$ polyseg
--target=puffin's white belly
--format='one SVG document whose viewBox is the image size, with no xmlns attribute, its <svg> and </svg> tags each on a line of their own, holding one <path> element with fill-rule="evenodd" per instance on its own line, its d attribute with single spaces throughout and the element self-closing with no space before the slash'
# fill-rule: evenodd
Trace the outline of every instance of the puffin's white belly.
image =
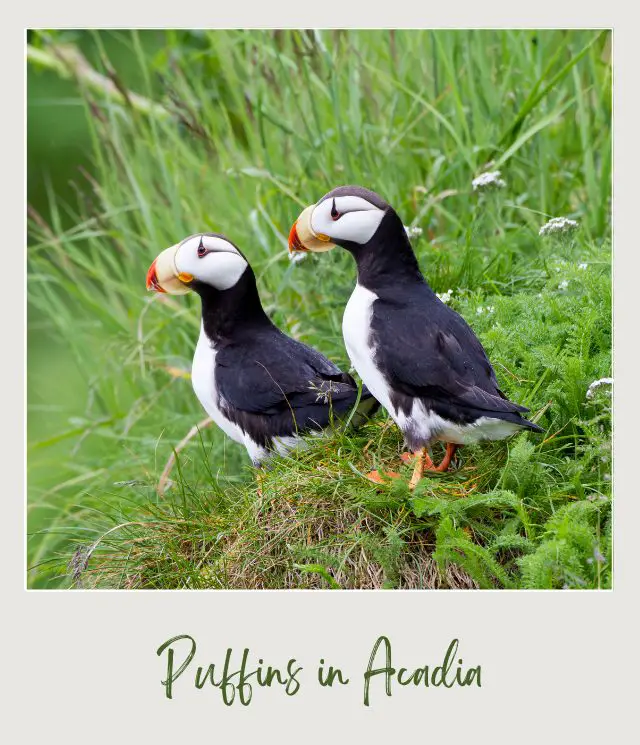
<svg viewBox="0 0 640 745">
<path fill-rule="evenodd" d="M 432 416 L 425 410 L 421 400 L 414 400 L 411 412 L 407 415 L 396 409 L 391 402 L 391 391 L 384 377 L 375 363 L 375 349 L 371 341 L 371 324 L 373 303 L 379 297 L 373 292 L 357 284 L 347 304 L 343 317 L 343 336 L 348 354 L 352 364 L 369 390 L 391 416 L 403 433 L 417 432 L 421 438 L 429 439 L 433 427 Z"/>
<path fill-rule="evenodd" d="M 218 406 L 219 396 L 216 386 L 215 377 L 215 367 L 216 351 L 201 326 L 201 329 L 192 364 L 192 384 L 194 391 L 202 406 L 215 423 L 230 437 L 237 442 L 246 445 L 246 438 L 244 433 L 237 425 L 226 418 Z"/>
<path fill-rule="evenodd" d="M 357 284 L 345 308 L 343 319 L 343 336 L 345 344 L 351 363 L 371 393 L 389 412 L 393 417 L 388 386 L 383 376 L 376 366 L 374 358 L 375 350 L 370 344 L 371 328 L 372 306 L 377 297 L 375 293 Z"/>
<path fill-rule="evenodd" d="M 434 412 L 426 408 L 422 400 L 414 398 L 411 410 L 407 415 L 391 405 L 391 392 L 385 378 L 375 364 L 375 350 L 371 342 L 371 323 L 373 302 L 379 297 L 373 292 L 357 284 L 347 304 L 343 317 L 343 335 L 347 351 L 352 364 L 369 390 L 387 411 L 407 438 L 414 441 L 418 439 L 423 441 L 440 440 L 457 444 L 468 444 L 480 441 L 501 439 L 512 434 L 520 429 L 519 425 L 490 417 L 482 417 L 472 424 L 464 425 L 444 419 Z"/>
</svg>

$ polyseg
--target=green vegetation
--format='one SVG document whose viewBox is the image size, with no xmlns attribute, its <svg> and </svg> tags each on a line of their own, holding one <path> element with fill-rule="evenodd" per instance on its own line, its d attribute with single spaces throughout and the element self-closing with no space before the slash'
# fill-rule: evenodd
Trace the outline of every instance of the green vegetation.
<svg viewBox="0 0 640 745">
<path fill-rule="evenodd" d="M 611 375 L 610 199 L 611 195 L 611 74 L 608 34 L 588 31 L 489 32 L 164 32 L 120 34 L 137 66 L 135 85 L 108 63 L 105 36 L 88 32 L 70 41 L 95 49 L 91 62 L 106 78 L 89 81 L 86 63 L 60 68 L 65 34 L 34 36 L 30 64 L 69 75 L 82 92 L 93 140 L 92 171 L 78 186 L 76 199 L 59 199 L 50 188 L 47 214 L 31 211 L 28 289 L 30 328 L 59 349 L 51 360 L 30 344 L 29 583 L 39 587 L 63 586 L 156 588 L 293 587 L 355 588 L 402 587 L 606 588 L 611 586 L 611 388 L 605 384 L 586 394 L 592 381 Z M 507 396 L 530 407 L 545 435 L 522 434 L 509 441 L 463 448 L 458 469 L 424 479 L 413 495 L 406 489 L 411 466 L 399 467 L 400 435 L 383 412 L 357 432 L 339 432 L 276 464 L 263 478 L 261 496 L 244 452 L 213 427 L 205 428 L 180 451 L 165 495 L 156 493 L 160 474 L 175 447 L 204 415 L 187 379 L 199 324 L 198 298 L 149 297 L 143 286 L 148 265 L 161 249 L 198 230 L 221 230 L 237 242 L 253 263 L 265 308 L 282 328 L 348 367 L 341 336 L 341 315 L 356 275 L 350 257 L 340 251 L 290 264 L 285 237 L 300 209 L 340 183 L 360 183 L 383 194 L 421 235 L 413 240 L 422 268 L 436 292 L 452 290 L 449 303 L 469 321 L 483 341 Z M 38 384 L 55 376 L 57 368 L 80 395 L 64 407 L 49 383 L 47 399 Z M 576 219 L 576 231 L 542 238 L 537 232 L 550 216 Z M 485 170 L 501 170 L 504 188 L 473 190 L 471 180 Z M 378 488 L 362 476 L 373 468 L 400 471 L 403 478 Z M 49 428 L 41 423 L 50 409 L 56 413 Z"/>
</svg>

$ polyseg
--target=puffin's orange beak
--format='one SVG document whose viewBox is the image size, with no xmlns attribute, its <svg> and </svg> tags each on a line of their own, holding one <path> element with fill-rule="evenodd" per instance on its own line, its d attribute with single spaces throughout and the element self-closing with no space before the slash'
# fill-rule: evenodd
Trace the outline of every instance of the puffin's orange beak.
<svg viewBox="0 0 640 745">
<path fill-rule="evenodd" d="M 193 275 L 178 271 L 175 263 L 175 259 L 179 244 L 177 244 L 166 249 L 159 254 L 153 262 L 148 270 L 146 278 L 146 286 L 148 290 L 175 295 L 188 293 L 190 289 L 189 285 L 194 279 Z"/>
<path fill-rule="evenodd" d="M 166 293 L 166 290 L 160 285 L 158 280 L 156 267 L 157 259 L 155 259 L 152 263 L 147 273 L 146 280 L 146 286 L 147 290 L 159 292 Z"/>
<path fill-rule="evenodd" d="M 304 209 L 292 227 L 289 236 L 288 244 L 290 254 L 300 252 L 322 252 L 327 251 L 335 247 L 329 236 L 314 231 L 311 224 L 312 215 L 316 206 L 315 204 Z"/>
<path fill-rule="evenodd" d="M 289 234 L 288 245 L 290 254 L 298 252 L 307 252 L 310 250 L 305 246 L 303 245 L 298 235 L 297 228 L 297 221 L 293 225 L 291 229 Z"/>
</svg>

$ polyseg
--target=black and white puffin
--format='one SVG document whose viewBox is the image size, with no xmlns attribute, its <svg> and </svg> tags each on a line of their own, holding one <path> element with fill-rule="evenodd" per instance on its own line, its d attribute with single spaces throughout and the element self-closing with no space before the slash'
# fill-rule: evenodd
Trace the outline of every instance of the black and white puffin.
<svg viewBox="0 0 640 745">
<path fill-rule="evenodd" d="M 499 387 L 494 370 L 480 342 L 464 319 L 439 299 L 424 278 L 400 217 L 388 203 L 377 194 L 358 186 L 341 186 L 331 191 L 301 213 L 289 235 L 289 251 L 325 251 L 339 245 L 351 253 L 357 264 L 357 282 L 343 315 L 343 337 L 352 364 L 370 391 L 387 410 L 402 431 L 407 445 L 415 455 L 415 465 L 410 487 L 414 488 L 425 470 L 446 471 L 458 446 L 485 440 L 499 440 L 525 428 L 539 433 L 542 429 L 522 416 L 528 409 L 508 400 Z M 436 440 L 446 443 L 446 454 L 438 466 L 434 465 L 427 450 Z M 378 472 L 371 472 L 371 480 L 381 480 Z"/>
<path fill-rule="evenodd" d="M 193 291 L 200 295 L 202 312 L 201 329 L 192 365 L 192 385 L 198 399 L 210 417 L 229 437 L 245 446 L 254 466 L 261 466 L 274 454 L 284 454 L 304 443 L 301 435 L 320 432 L 330 425 L 332 420 L 350 412 L 357 400 L 358 388 L 352 377 L 342 371 L 318 351 L 285 335 L 268 317 L 261 304 L 254 273 L 242 252 L 225 236 L 213 233 L 203 233 L 188 237 L 160 253 L 147 272 L 146 289 L 178 295 Z M 369 415 L 379 404 L 364 388 L 357 413 L 358 417 Z"/>
</svg>

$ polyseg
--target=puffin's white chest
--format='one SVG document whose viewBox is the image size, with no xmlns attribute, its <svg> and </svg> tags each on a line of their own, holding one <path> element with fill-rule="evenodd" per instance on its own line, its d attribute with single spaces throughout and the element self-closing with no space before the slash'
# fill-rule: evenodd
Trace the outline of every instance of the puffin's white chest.
<svg viewBox="0 0 640 745">
<path fill-rule="evenodd" d="M 343 317 L 343 336 L 348 354 L 351 362 L 364 383 L 376 399 L 391 413 L 389 391 L 387 383 L 375 364 L 375 351 L 371 343 L 371 329 L 372 307 L 374 302 L 377 298 L 377 294 L 357 284 L 347 304 Z"/>
<path fill-rule="evenodd" d="M 225 417 L 219 406 L 219 394 L 216 387 L 215 376 L 215 367 L 216 351 L 201 326 L 201 329 L 192 364 L 192 384 L 194 391 L 202 406 L 217 425 L 230 437 L 237 442 L 245 444 L 245 435 L 238 426 Z"/>
</svg>

